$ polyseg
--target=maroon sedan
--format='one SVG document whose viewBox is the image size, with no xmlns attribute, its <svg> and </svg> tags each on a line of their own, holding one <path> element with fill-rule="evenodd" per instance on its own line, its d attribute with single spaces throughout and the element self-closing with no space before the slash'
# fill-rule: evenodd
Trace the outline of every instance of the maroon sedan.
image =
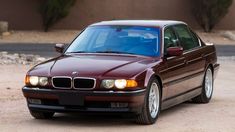
<svg viewBox="0 0 235 132">
<path fill-rule="evenodd" d="M 177 21 L 137 20 L 125 20 L 121 21 L 109 21 L 92 24 L 82 31 L 72 43 L 66 47 L 62 44 L 57 44 L 55 48 L 62 55 L 37 65 L 28 72 L 25 79 L 25 85 L 23 88 L 23 93 L 27 100 L 28 107 L 32 116 L 38 119 L 42 119 L 51 118 L 55 112 L 109 112 L 133 114 L 138 123 L 147 124 L 153 124 L 157 119 L 160 111 L 189 100 L 198 103 L 207 103 L 211 100 L 213 91 L 213 83 L 217 73 L 219 66 L 214 45 L 204 43 L 185 23 Z"/>
</svg>

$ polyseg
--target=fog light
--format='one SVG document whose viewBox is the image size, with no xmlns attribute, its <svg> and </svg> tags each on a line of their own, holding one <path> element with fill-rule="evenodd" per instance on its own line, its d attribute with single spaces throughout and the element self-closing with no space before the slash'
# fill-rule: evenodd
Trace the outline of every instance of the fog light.
<svg viewBox="0 0 235 132">
<path fill-rule="evenodd" d="M 128 103 L 117 103 L 113 102 L 112 104 L 111 102 L 111 108 L 124 108 L 128 107 Z"/>
<path fill-rule="evenodd" d="M 32 104 L 42 104 L 41 100 L 39 99 L 28 99 L 28 102 Z"/>
</svg>

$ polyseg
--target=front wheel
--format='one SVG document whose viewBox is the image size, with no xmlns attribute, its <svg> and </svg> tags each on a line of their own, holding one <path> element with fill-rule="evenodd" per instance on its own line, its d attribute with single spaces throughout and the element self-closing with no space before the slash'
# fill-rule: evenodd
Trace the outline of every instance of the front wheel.
<svg viewBox="0 0 235 132">
<path fill-rule="evenodd" d="M 151 79 L 148 85 L 147 90 L 147 94 L 145 100 L 145 101 L 142 112 L 143 113 L 139 114 L 136 118 L 136 122 L 140 124 L 146 124 L 146 125 L 155 123 L 158 117 L 160 111 L 161 103 L 161 97 L 160 86 L 158 80 L 154 78 L 155 79 Z"/>
<path fill-rule="evenodd" d="M 211 67 L 207 68 L 207 70 L 206 70 L 204 78 L 202 91 L 200 95 L 192 99 L 193 102 L 198 103 L 207 103 L 211 100 L 213 91 L 213 73 L 211 68 L 209 68 Z"/>
</svg>

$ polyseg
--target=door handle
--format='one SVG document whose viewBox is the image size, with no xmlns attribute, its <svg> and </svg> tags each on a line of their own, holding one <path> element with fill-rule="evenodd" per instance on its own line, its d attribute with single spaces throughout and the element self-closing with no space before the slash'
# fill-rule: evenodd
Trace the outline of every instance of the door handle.
<svg viewBox="0 0 235 132">
<path fill-rule="evenodd" d="M 186 58 L 185 57 L 182 57 L 177 59 L 178 61 L 182 60 L 181 61 L 184 59 L 185 61 Z"/>
<path fill-rule="evenodd" d="M 201 54 L 201 58 L 204 58 L 204 54 Z"/>
<path fill-rule="evenodd" d="M 188 64 L 188 61 L 186 60 L 183 61 L 185 62 L 183 63 Z"/>
</svg>

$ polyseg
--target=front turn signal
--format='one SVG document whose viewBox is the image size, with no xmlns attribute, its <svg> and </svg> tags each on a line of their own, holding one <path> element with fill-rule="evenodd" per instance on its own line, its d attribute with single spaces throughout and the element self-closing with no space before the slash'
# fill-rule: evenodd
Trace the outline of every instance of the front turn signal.
<svg viewBox="0 0 235 132">
<path fill-rule="evenodd" d="M 127 86 L 127 88 L 136 87 L 138 86 L 138 83 L 134 80 L 127 80 L 126 88 Z"/>
<path fill-rule="evenodd" d="M 30 76 L 26 75 L 25 78 L 25 85 L 29 85 L 30 83 Z"/>
</svg>

